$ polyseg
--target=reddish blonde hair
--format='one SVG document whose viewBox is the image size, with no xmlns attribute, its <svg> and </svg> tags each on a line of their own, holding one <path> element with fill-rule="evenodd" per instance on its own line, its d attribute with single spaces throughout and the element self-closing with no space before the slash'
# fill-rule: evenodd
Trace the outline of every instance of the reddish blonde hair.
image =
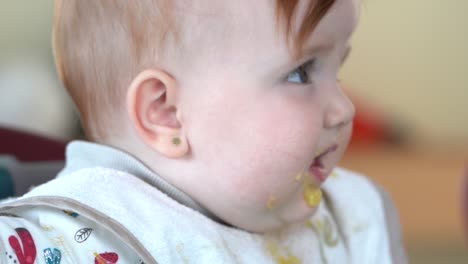
<svg viewBox="0 0 468 264">
<path fill-rule="evenodd" d="M 313 0 L 310 1 L 306 10 L 305 16 L 295 36 L 292 36 L 294 40 L 294 52 L 296 56 L 300 56 L 304 45 L 310 35 L 335 2 L 335 0 Z M 294 20 L 299 0 L 276 0 L 277 8 L 277 16 L 279 20 L 279 25 L 285 29 L 285 34 L 286 38 L 292 37 L 291 36 L 294 24 Z"/>
<path fill-rule="evenodd" d="M 80 115 L 81 122 L 89 139 L 96 141 L 103 141 L 113 130 L 115 135 L 120 128 L 111 118 L 123 113 L 125 89 L 139 72 L 154 65 L 154 60 L 160 59 L 164 52 L 155 52 L 163 49 L 171 35 L 169 33 L 178 31 L 170 29 L 176 26 L 170 13 L 172 1 L 154 0 L 140 0 L 136 1 L 120 0 L 55 0 L 55 6 L 53 32 L 53 48 L 57 71 L 65 87 L 72 98 Z"/>
<path fill-rule="evenodd" d="M 56 0 L 53 30 L 53 45 L 57 71 L 77 108 L 86 134 L 90 140 L 98 141 L 104 141 L 110 131 L 119 131 L 119 126 L 109 121 L 117 114 L 122 114 L 125 97 L 125 89 L 139 72 L 154 65 L 155 61 L 164 57 L 164 48 L 168 46 L 168 42 L 172 41 L 171 45 L 180 45 L 177 34 L 180 23 L 171 14 L 173 1 L 159 0 L 140 0 L 136 1 L 120 0 Z M 299 0 L 276 0 L 278 23 L 285 31 L 286 37 L 293 37 L 295 50 L 300 54 L 304 42 L 333 4 L 335 0 L 311 0 L 304 18 L 297 32 L 292 36 L 292 29 Z"/>
</svg>

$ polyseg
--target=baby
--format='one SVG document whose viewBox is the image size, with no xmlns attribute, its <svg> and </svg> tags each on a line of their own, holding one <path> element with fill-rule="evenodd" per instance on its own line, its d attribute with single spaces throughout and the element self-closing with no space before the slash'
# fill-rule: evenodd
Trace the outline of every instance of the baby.
<svg viewBox="0 0 468 264">
<path fill-rule="evenodd" d="M 350 137 L 354 108 L 339 86 L 337 75 L 351 49 L 349 41 L 358 21 L 359 0 L 258 0 L 254 1 L 174 0 L 56 0 L 53 43 L 58 71 L 79 112 L 89 142 L 77 141 L 68 145 L 66 166 L 56 179 L 34 189 L 23 197 L 5 202 L 0 207 L 0 263 L 264 263 L 406 263 L 396 213 L 385 193 L 368 180 L 351 172 L 335 168 L 347 146 Z"/>
</svg>

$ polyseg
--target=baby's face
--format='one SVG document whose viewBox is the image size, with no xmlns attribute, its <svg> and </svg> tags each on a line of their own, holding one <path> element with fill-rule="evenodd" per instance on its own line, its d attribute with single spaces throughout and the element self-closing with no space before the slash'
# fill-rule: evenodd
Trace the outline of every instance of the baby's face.
<svg viewBox="0 0 468 264">
<path fill-rule="evenodd" d="M 320 186 L 336 166 L 347 146 L 350 135 L 354 110 L 353 106 L 340 88 L 337 77 L 341 64 L 349 49 L 349 39 L 356 25 L 358 16 L 358 2 L 354 0 L 338 0 L 316 29 L 305 46 L 308 52 L 297 61 L 292 57 L 281 32 L 277 32 L 274 1 L 270 0 L 252 1 L 240 0 L 236 1 L 221 1 L 229 7 L 206 7 L 210 9 L 217 8 L 207 22 L 212 24 L 211 30 L 222 36 L 205 40 L 206 46 L 197 48 L 196 54 L 199 58 L 184 75 L 179 74 L 177 78 L 182 90 L 180 97 L 180 117 L 191 149 L 190 158 L 190 170 L 184 171 L 184 177 L 191 179 L 179 187 L 219 217 L 230 224 L 253 232 L 263 232 L 306 219 L 312 215 L 316 206 L 304 199 L 304 187 Z"/>
</svg>

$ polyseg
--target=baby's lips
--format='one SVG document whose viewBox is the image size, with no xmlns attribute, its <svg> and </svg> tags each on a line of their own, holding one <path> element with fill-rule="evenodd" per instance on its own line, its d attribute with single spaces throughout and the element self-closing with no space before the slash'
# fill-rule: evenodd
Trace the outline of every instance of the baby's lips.
<svg viewBox="0 0 468 264">
<path fill-rule="evenodd" d="M 314 176 L 316 180 L 320 183 L 324 182 L 326 179 L 326 174 L 323 167 L 318 167 L 313 165 L 309 168 L 309 172 Z"/>
</svg>

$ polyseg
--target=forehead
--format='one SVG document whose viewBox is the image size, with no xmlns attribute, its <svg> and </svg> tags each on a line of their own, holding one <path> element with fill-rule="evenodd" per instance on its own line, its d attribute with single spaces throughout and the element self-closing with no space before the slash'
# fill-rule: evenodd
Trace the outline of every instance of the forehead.
<svg viewBox="0 0 468 264">
<path fill-rule="evenodd" d="M 247 25 L 249 29 L 256 29 L 256 27 L 261 27 L 263 31 L 277 28 L 276 22 L 282 23 L 284 20 L 278 20 L 276 7 L 278 7 L 276 0 L 258 0 L 254 1 L 248 0 L 224 1 L 214 0 L 198 0 L 196 1 L 191 1 L 191 7 L 192 13 L 201 18 L 211 20 L 215 23 L 222 23 L 240 27 L 246 29 Z M 337 29 L 342 29 L 345 31 L 352 31 L 356 24 L 359 13 L 359 4 L 360 0 L 335 0 L 335 3 L 324 18 L 328 23 L 322 22 L 322 24 L 331 24 Z M 299 0 L 295 11 L 295 15 L 292 21 L 293 32 L 298 30 L 307 15 L 309 4 L 318 0 Z M 340 25 L 340 21 L 345 23 Z M 339 26 L 349 26 L 343 28 Z"/>
<path fill-rule="evenodd" d="M 337 41 L 347 41 L 353 32 L 357 24 L 359 16 L 359 0 L 337 0 L 330 10 L 317 27 L 315 31 L 311 36 L 311 38 L 317 37 L 318 38 L 323 37 L 327 37 L 332 40 Z"/>
<path fill-rule="evenodd" d="M 242 0 L 230 1 L 208 0 L 189 1 L 191 6 L 189 16 L 197 20 L 192 22 L 198 29 L 189 28 L 190 37 L 196 37 L 198 41 L 191 41 L 191 43 L 197 43 L 201 45 L 200 49 L 209 49 L 210 55 L 223 59 L 225 64 L 237 64 L 255 59 L 259 63 L 273 63 L 273 60 L 289 59 L 291 54 L 287 42 L 284 37 L 284 32 L 280 31 L 277 23 L 276 0 Z M 306 45 L 310 46 L 314 43 L 323 43 L 327 44 L 347 41 L 355 28 L 359 14 L 359 0 L 337 0 L 333 6 L 320 22 L 315 30 L 311 35 Z M 293 21 L 292 32 L 297 32 L 306 15 L 304 7 L 309 5 L 309 0 L 301 0 L 296 8 L 296 17 Z"/>
</svg>

